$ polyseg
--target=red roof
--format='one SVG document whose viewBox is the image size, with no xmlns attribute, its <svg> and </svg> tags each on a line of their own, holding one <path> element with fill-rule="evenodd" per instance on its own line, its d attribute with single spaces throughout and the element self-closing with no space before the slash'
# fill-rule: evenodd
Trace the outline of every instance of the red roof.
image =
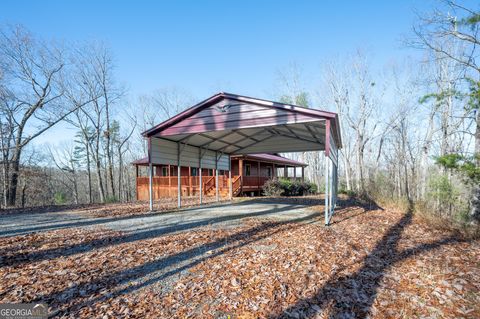
<svg viewBox="0 0 480 319">
<path fill-rule="evenodd" d="M 338 116 L 338 114 L 331 112 L 294 105 L 282 103 L 235 94 L 223 92 L 220 92 L 205 100 L 193 106 L 165 121 L 141 133 L 145 137 L 153 136 L 186 119 L 206 108 L 218 102 L 223 99 L 227 99 L 242 102 L 247 102 L 264 106 L 270 108 L 287 111 L 298 115 L 301 114 L 314 118 L 323 119 L 331 119 L 333 127 L 332 133 L 338 147 L 341 148 L 342 144 Z M 182 132 L 177 133 L 182 134 L 193 133 L 191 132 Z M 173 135 L 173 133 L 169 133 L 168 135 Z"/>
<path fill-rule="evenodd" d="M 278 155 L 272 154 L 260 153 L 262 154 L 250 154 L 244 155 L 232 156 L 232 158 L 244 157 L 249 159 L 268 162 L 272 162 L 278 164 L 296 166 L 308 166 L 308 164 L 286 158 Z M 134 161 L 130 164 L 137 165 L 149 165 L 148 158 L 149 157 L 145 157 Z"/>
<path fill-rule="evenodd" d="M 286 158 L 278 155 L 272 154 L 262 153 L 258 153 L 260 154 L 248 154 L 243 157 L 260 161 L 272 162 L 278 164 L 297 166 L 308 166 L 308 164 Z M 235 156 L 235 155 L 231 158 L 242 157 L 244 156 Z"/>
<path fill-rule="evenodd" d="M 148 157 L 144 157 L 144 158 L 139 159 L 132 162 L 131 163 L 131 164 L 136 165 L 147 165 L 149 164 Z"/>
</svg>

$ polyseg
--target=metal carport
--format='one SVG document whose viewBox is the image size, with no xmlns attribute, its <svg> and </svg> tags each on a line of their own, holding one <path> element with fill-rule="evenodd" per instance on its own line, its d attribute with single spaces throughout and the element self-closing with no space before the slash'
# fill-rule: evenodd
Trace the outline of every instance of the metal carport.
<svg viewBox="0 0 480 319">
<path fill-rule="evenodd" d="M 218 189 L 218 170 L 230 170 L 230 155 L 264 153 L 279 153 L 313 151 L 324 151 L 326 160 L 325 169 L 325 224 L 328 225 L 335 209 L 337 194 L 337 182 L 338 150 L 342 145 L 338 117 L 336 113 L 329 112 L 233 94 L 221 92 L 203 101 L 142 133 L 148 141 L 148 153 L 150 185 L 150 209 L 153 210 L 152 184 L 153 164 L 165 164 L 191 166 L 202 168 L 215 169 Z M 181 207 L 181 185 L 180 170 L 178 170 L 178 206 Z M 200 190 L 200 204 L 202 201 L 202 194 Z M 230 196 L 232 195 L 230 177 Z"/>
</svg>

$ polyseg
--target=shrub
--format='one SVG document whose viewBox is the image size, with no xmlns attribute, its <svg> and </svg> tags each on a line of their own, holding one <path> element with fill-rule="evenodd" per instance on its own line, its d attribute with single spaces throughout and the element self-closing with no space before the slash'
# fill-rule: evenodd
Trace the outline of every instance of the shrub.
<svg viewBox="0 0 480 319">
<path fill-rule="evenodd" d="M 54 195 L 54 201 L 56 205 L 61 205 L 66 203 L 67 201 L 67 197 L 65 193 L 61 192 L 56 192 Z"/>
<path fill-rule="evenodd" d="M 345 185 L 341 184 L 340 183 L 340 187 L 338 191 L 339 194 L 344 194 L 349 196 L 350 197 L 355 197 L 357 195 L 355 191 L 354 190 L 350 190 L 346 189 Z"/>
<path fill-rule="evenodd" d="M 263 186 L 263 191 L 264 195 L 269 196 L 279 196 L 283 195 L 283 189 L 282 189 L 280 181 L 277 179 L 269 179 L 271 180 L 267 180 Z"/>
<path fill-rule="evenodd" d="M 456 185 L 456 183 L 452 182 L 448 176 L 444 175 L 432 175 L 429 179 L 428 184 L 427 203 L 432 213 L 438 215 L 455 219 L 459 221 L 467 219 L 466 212 L 468 212 L 468 206 L 466 198 L 465 198 L 467 194 L 462 194 L 461 190 Z"/>
<path fill-rule="evenodd" d="M 303 182 L 299 180 L 293 180 L 282 178 L 280 179 L 273 179 L 269 180 L 265 183 L 263 187 L 263 191 L 264 195 L 269 196 L 301 196 L 309 194 L 317 193 L 317 187 L 315 184 L 308 182 Z"/>
</svg>

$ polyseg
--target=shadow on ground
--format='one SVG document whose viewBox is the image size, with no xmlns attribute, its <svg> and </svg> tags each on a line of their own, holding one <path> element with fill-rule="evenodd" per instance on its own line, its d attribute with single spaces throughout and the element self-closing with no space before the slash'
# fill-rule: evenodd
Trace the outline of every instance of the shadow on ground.
<svg viewBox="0 0 480 319">
<path fill-rule="evenodd" d="M 94 278 L 88 282 L 79 284 L 39 297 L 31 302 L 43 302 L 60 307 L 55 316 L 73 313 L 83 307 L 89 307 L 106 300 L 133 292 L 181 273 L 203 262 L 281 232 L 301 227 L 307 223 L 323 222 L 321 213 L 315 212 L 309 215 L 285 221 L 271 221 L 224 237 L 199 246 L 188 249 L 133 267 Z M 372 250 L 365 258 L 359 270 L 351 275 L 343 276 L 338 272 L 333 274 L 329 280 L 317 290 L 314 296 L 297 302 L 281 313 L 272 314 L 269 318 L 279 318 L 302 317 L 312 318 L 323 312 L 328 313 L 328 318 L 361 318 L 368 317 L 378 292 L 381 281 L 390 267 L 405 259 L 452 243 L 465 241 L 454 236 L 405 250 L 399 250 L 399 242 L 404 231 L 412 222 L 412 214 L 411 209 L 394 225 L 388 229 Z M 181 230 L 185 231 L 199 227 L 250 217 L 257 217 L 288 210 L 297 206 L 292 204 L 281 208 L 265 210 L 254 213 L 238 214 L 209 218 L 177 225 L 167 226 L 152 230 L 124 235 L 50 250 L 10 256 L 3 261 L 9 266 L 17 266 L 27 262 L 46 260 L 64 256 L 70 256 L 109 246 L 162 236 Z M 349 211 L 347 207 L 353 203 L 348 200 L 341 200 L 337 203 L 343 210 L 335 216 L 333 226 L 346 220 L 381 208 L 373 204 L 364 205 L 361 212 Z M 100 296 L 98 292 L 105 288 L 109 289 L 109 294 Z M 241 206 L 249 204 L 249 201 L 233 204 Z M 275 199 L 263 199 L 269 201 L 276 202 Z"/>
<path fill-rule="evenodd" d="M 396 224 L 391 227 L 377 243 L 372 251 L 366 256 L 360 269 L 356 272 L 347 276 L 340 275 L 338 271 L 321 287 L 317 291 L 313 297 L 301 300 L 279 314 L 272 314 L 269 318 L 315 318 L 320 314 L 327 314 L 327 318 L 368 318 L 371 314 L 371 308 L 376 298 L 381 281 L 390 268 L 399 262 L 412 256 L 436 249 L 444 245 L 467 241 L 454 235 L 437 241 L 401 251 L 398 247 L 399 241 L 405 228 L 412 223 L 413 214 L 411 208 Z"/>
<path fill-rule="evenodd" d="M 186 231 L 201 227 L 241 220 L 245 218 L 260 217 L 289 211 L 298 207 L 298 205 L 288 205 L 278 208 L 274 207 L 270 209 L 251 213 L 242 213 L 219 216 L 180 223 L 173 223 L 167 224 L 144 231 L 134 231 L 124 235 L 119 235 L 111 236 L 84 242 L 77 244 L 24 253 L 16 253 L 8 249 L 0 251 L 0 255 L 3 259 L 2 266 L 18 266 L 26 263 L 35 262 L 84 253 L 92 250 L 120 244 L 129 243 L 136 241 L 159 237 L 181 231 Z M 108 222 L 136 218 L 134 217 L 124 217 L 122 218 L 113 218 L 101 221 L 93 220 L 68 223 L 68 227 L 76 228 L 82 226 L 88 226 L 104 224 Z M 181 212 L 173 212 L 168 214 L 180 214 L 189 210 L 201 210 L 211 208 L 207 206 L 199 208 L 182 210 Z M 239 211 L 245 205 L 251 204 L 251 200 L 238 203 L 231 204 L 239 207 Z M 216 205 L 217 208 L 225 205 Z"/>
<path fill-rule="evenodd" d="M 94 280 L 44 296 L 32 302 L 45 302 L 51 305 L 61 300 L 63 304 L 72 304 L 66 308 L 59 310 L 55 315 L 61 315 L 74 312 L 83 307 L 87 307 L 103 301 L 129 293 L 166 279 L 209 259 L 213 258 L 281 232 L 287 231 L 317 221 L 318 213 L 287 221 L 268 222 L 233 234 L 202 245 L 167 256 L 138 266 L 115 272 L 99 277 Z M 105 286 L 112 292 L 103 296 L 96 293 Z M 80 291 L 89 296 L 83 300 L 80 295 Z M 93 291 L 91 287 L 95 287 Z"/>
</svg>

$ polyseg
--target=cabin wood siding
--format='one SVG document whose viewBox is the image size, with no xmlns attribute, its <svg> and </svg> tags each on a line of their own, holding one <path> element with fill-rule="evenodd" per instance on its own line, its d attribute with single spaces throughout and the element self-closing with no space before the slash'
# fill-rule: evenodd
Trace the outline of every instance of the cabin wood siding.
<svg viewBox="0 0 480 319">
<path fill-rule="evenodd" d="M 163 139 L 155 138 L 151 138 L 151 160 L 153 164 L 177 165 L 178 143 Z M 218 155 L 218 170 L 229 170 L 229 165 L 230 157 L 226 154 L 217 153 L 213 151 L 206 150 L 202 158 L 202 168 L 215 169 L 216 167 L 215 159 Z M 199 167 L 199 148 L 193 146 L 180 144 L 181 151 L 180 162 L 181 166 Z"/>
</svg>

